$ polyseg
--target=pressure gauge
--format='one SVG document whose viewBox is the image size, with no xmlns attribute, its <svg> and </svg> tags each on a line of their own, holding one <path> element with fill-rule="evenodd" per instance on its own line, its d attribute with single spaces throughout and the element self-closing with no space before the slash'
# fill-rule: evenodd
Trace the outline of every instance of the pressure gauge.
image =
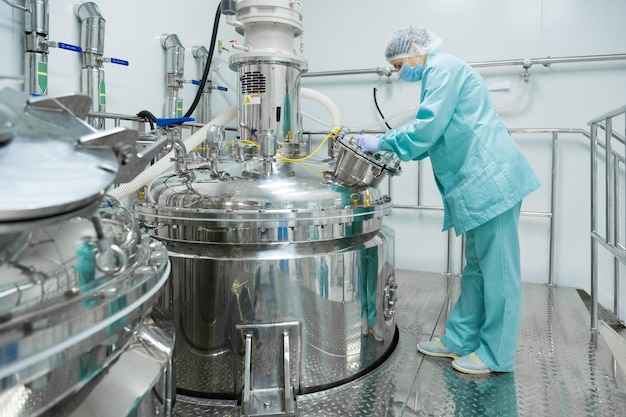
<svg viewBox="0 0 626 417">
<path fill-rule="evenodd" d="M 224 126 L 211 126 L 207 132 L 207 144 L 209 148 L 214 149 L 223 149 L 225 142 L 225 130 Z"/>
</svg>

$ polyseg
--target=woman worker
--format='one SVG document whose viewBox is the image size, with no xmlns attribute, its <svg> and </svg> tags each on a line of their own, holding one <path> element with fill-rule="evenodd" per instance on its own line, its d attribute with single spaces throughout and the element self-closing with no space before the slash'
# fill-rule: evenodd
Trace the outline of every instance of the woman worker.
<svg viewBox="0 0 626 417">
<path fill-rule="evenodd" d="M 419 343 L 416 349 L 425 355 L 453 358 L 452 366 L 458 371 L 471 374 L 513 371 L 521 313 L 521 281 L 518 224 L 522 199 L 539 188 L 539 181 L 497 114 L 484 81 L 469 65 L 454 57 L 437 50 L 442 40 L 428 29 L 408 26 L 393 33 L 387 43 L 385 54 L 388 61 L 397 69 L 402 80 L 412 82 L 422 81 L 420 106 L 415 120 L 402 128 L 390 130 L 382 135 L 360 135 L 355 139 L 364 152 L 387 151 L 395 153 L 402 161 L 419 160 L 430 156 L 433 171 L 444 205 L 444 231 L 454 227 L 456 235 L 466 233 L 465 260 L 461 283 L 461 293 L 446 323 L 444 335 L 440 338 Z"/>
</svg>

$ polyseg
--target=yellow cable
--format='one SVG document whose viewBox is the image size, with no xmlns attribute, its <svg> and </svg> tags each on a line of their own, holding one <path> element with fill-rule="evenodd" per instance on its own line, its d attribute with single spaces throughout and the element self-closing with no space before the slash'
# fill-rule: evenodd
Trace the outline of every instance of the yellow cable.
<svg viewBox="0 0 626 417">
<path fill-rule="evenodd" d="M 249 140 L 241 140 L 241 142 L 251 144 L 257 147 L 259 147 L 259 144 L 253 141 Z"/>
<path fill-rule="evenodd" d="M 326 136 L 318 147 L 310 154 L 304 157 L 296 159 L 287 158 L 279 155 L 277 155 L 277 158 L 283 161 L 288 162 L 297 162 L 302 161 L 308 159 L 316 154 L 322 147 L 325 144 L 329 137 L 334 136 L 338 133 L 339 129 L 340 128 L 335 128 L 335 130 L 327 135 Z"/>
</svg>

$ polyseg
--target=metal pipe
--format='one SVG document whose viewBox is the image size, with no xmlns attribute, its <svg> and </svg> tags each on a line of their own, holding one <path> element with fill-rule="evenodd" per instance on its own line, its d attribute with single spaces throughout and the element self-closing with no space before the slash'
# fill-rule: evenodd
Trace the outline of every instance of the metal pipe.
<svg viewBox="0 0 626 417">
<path fill-rule="evenodd" d="M 81 47 L 83 51 L 82 56 L 81 87 L 82 93 L 91 97 L 92 103 L 91 108 L 93 111 L 106 112 L 106 95 L 103 65 L 104 42 L 105 36 L 105 20 L 102 16 L 97 5 L 93 2 L 75 3 L 74 10 L 75 15 L 81 22 Z M 91 118 L 89 121 L 92 126 L 97 129 L 104 129 L 104 118 Z"/>
<path fill-rule="evenodd" d="M 598 278 L 597 249 L 595 235 L 597 226 L 596 222 L 597 176 L 597 126 L 594 122 L 590 127 L 591 139 L 590 165 L 591 175 L 590 209 L 591 215 L 591 272 L 590 295 L 591 299 L 590 304 L 591 321 L 590 325 L 592 333 L 598 331 L 598 316 L 597 312 L 598 308 L 597 304 L 598 298 L 597 292 L 598 290 Z"/>
<path fill-rule="evenodd" d="M 546 68 L 552 64 L 575 63 L 580 62 L 601 62 L 622 60 L 626 60 L 626 54 L 609 54 L 605 55 L 577 56 L 553 58 L 533 58 L 477 62 L 469 62 L 468 65 L 477 68 L 509 66 L 521 66 L 528 68 L 533 65 L 542 65 Z M 349 70 L 340 70 L 313 72 L 308 72 L 302 75 L 303 78 L 308 77 L 338 76 L 347 75 L 375 74 L 379 76 L 388 76 L 398 71 L 391 67 Z"/>
<path fill-rule="evenodd" d="M 452 229 L 447 230 L 447 245 L 446 266 L 446 271 L 447 275 L 451 275 L 452 273 L 452 262 L 451 258 L 452 258 L 451 254 L 452 248 Z"/>
<path fill-rule="evenodd" d="M 612 130 L 612 120 L 608 118 L 605 122 L 606 129 L 605 132 L 605 190 L 606 194 L 605 221 L 605 238 L 607 243 L 613 246 L 615 242 L 613 238 L 614 222 L 614 205 L 613 184 L 615 180 L 614 175 L 612 154 L 613 150 L 611 134 Z"/>
<path fill-rule="evenodd" d="M 211 120 L 211 99 L 212 87 L 211 74 L 210 72 L 199 102 L 196 114 L 196 121 L 200 123 L 205 123 Z M 207 64 L 208 64 L 209 54 L 208 50 L 203 46 L 196 46 L 192 48 L 192 55 L 198 59 L 198 65 L 200 77 L 201 77 Z"/>
<path fill-rule="evenodd" d="M 551 178 L 552 176 L 551 185 L 551 205 L 550 232 L 549 263 L 549 269 L 548 286 L 554 286 L 554 263 L 555 241 L 556 211 L 557 207 L 556 206 L 557 178 L 558 172 L 557 168 L 558 158 L 558 136 L 557 132 L 552 132 L 552 165 Z"/>
<path fill-rule="evenodd" d="M 24 32 L 25 54 L 25 77 L 24 90 L 27 94 L 36 95 L 46 95 L 48 88 L 48 46 L 49 24 L 49 13 L 48 0 L 25 0 L 25 27 Z"/>
<path fill-rule="evenodd" d="M 613 262 L 613 286 L 615 295 L 613 305 L 613 313 L 619 317 L 619 301 L 620 287 L 619 277 L 620 267 L 620 263 L 617 257 L 614 257 Z M 616 197 L 613 213 L 614 219 L 613 223 L 615 226 L 613 230 L 613 243 L 617 246 L 619 242 L 619 206 L 618 200 Z M 617 197 L 619 196 L 619 158 L 616 156 L 612 158 L 614 166 L 613 175 L 615 179 L 613 182 L 613 195 Z"/>
<path fill-rule="evenodd" d="M 626 54 L 610 54 L 606 55 L 577 56 L 553 58 L 549 57 L 545 58 L 539 58 L 521 59 L 497 61 L 490 61 L 469 63 L 469 65 L 475 68 L 505 66 L 529 65 L 529 67 L 533 65 L 543 65 L 545 68 L 553 64 L 588 62 L 599 62 L 619 60 L 626 60 Z"/>
<path fill-rule="evenodd" d="M 185 49 L 176 34 L 166 34 L 161 35 L 161 45 L 167 51 L 166 60 L 166 71 L 168 94 L 166 108 L 166 117 L 171 118 L 182 117 L 183 113 L 182 104 L 182 99 L 179 99 L 178 94 L 184 83 L 184 59 Z"/>
<path fill-rule="evenodd" d="M 586 124 L 590 125 L 595 123 L 599 123 L 606 120 L 610 118 L 612 118 L 626 112 L 626 105 L 619 108 L 599 116 L 587 122 L 589 123 Z"/>
<path fill-rule="evenodd" d="M 366 69 L 346 70 L 335 70 L 331 71 L 311 72 L 303 73 L 300 77 L 319 77 L 328 76 L 351 75 L 374 74 L 381 76 L 390 76 L 394 72 L 396 72 L 396 70 L 390 67 L 379 67 L 375 68 Z"/>
</svg>

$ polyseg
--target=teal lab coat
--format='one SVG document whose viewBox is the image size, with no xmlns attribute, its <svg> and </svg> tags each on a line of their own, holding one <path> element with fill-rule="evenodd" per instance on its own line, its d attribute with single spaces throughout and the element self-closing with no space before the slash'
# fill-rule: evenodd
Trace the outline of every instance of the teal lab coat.
<svg viewBox="0 0 626 417">
<path fill-rule="evenodd" d="M 435 179 L 444 204 L 444 230 L 454 227 L 456 234 L 459 235 L 480 225 L 507 211 L 539 187 L 539 182 L 532 169 L 498 116 L 482 78 L 473 68 L 455 57 L 435 50 L 428 56 L 422 79 L 421 103 L 415 121 L 402 128 L 388 131 L 381 138 L 379 145 L 380 150 L 394 152 L 402 161 L 417 160 L 430 157 Z"/>
</svg>

